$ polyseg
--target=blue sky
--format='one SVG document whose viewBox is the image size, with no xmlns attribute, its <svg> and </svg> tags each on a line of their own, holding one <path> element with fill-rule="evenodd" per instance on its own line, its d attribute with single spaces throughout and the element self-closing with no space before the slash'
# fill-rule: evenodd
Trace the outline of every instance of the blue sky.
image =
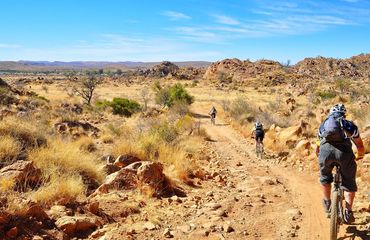
<svg viewBox="0 0 370 240">
<path fill-rule="evenodd" d="M 343 58 L 362 53 L 370 53 L 370 0 L 332 0 L 326 1 L 302 0 L 298 1 L 282 0 L 155 0 L 148 1 L 98 0 L 0 0 L 0 60 L 4 60 L 95 61 L 160 61 L 164 60 L 177 61 L 202 60 L 213 61 L 232 57 L 255 60 L 263 58 L 277 60 L 283 62 L 289 60 L 295 62 L 307 57 L 323 56 Z"/>
</svg>

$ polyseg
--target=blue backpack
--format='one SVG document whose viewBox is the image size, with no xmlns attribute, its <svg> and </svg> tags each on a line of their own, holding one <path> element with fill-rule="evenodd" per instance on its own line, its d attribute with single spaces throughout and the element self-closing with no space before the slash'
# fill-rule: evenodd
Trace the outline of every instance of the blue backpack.
<svg viewBox="0 0 370 240">
<path fill-rule="evenodd" d="M 342 117 L 336 118 L 333 116 L 329 116 L 325 121 L 323 124 L 323 132 L 321 132 L 320 137 L 324 138 L 326 142 L 338 143 L 343 142 L 346 140 L 346 136 L 345 132 L 343 128 L 342 120 L 343 118 Z"/>
</svg>

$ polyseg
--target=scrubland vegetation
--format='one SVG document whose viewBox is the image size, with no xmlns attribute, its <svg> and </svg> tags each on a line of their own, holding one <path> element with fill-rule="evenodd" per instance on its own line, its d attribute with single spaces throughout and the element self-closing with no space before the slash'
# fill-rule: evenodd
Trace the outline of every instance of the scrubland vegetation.
<svg viewBox="0 0 370 240">
<path fill-rule="evenodd" d="M 257 69 L 266 69 L 260 75 L 253 71 L 241 74 L 209 68 L 204 79 L 199 77 L 204 71 L 189 70 L 186 74 L 167 62 L 161 65 L 172 69 L 163 68 L 138 72 L 106 71 L 67 73 L 63 80 L 33 80 L 19 86 L 10 79 L 13 84 L 9 85 L 4 81 L 0 83 L 0 220 L 7 224 L 0 225 L 0 238 L 11 233 L 14 226 L 20 229 L 26 228 L 9 220 L 7 216 L 16 216 L 22 224 L 30 218 L 43 218 L 30 211 L 33 207 L 51 216 L 58 229 L 71 237 L 89 238 L 92 229 L 98 231 L 109 225 L 107 232 L 119 231 L 116 236 L 121 236 L 121 229 L 113 227 L 114 223 L 126 224 L 124 229 L 131 236 L 135 233 L 126 227 L 134 224 L 139 217 L 129 217 L 138 213 L 142 222 L 153 219 L 158 226 L 164 222 L 157 214 L 168 207 L 175 212 L 178 206 L 184 206 L 184 216 L 197 214 L 209 217 L 201 208 L 222 200 L 221 196 L 228 198 L 226 203 L 244 210 L 252 204 L 262 213 L 270 200 L 249 193 L 248 184 L 240 188 L 239 181 L 250 181 L 247 171 L 260 171 L 258 164 L 254 166 L 253 144 L 250 140 L 253 124 L 258 120 L 262 122 L 266 131 L 265 143 L 266 155 L 265 163 L 316 173 L 318 168 L 314 150 L 317 128 L 333 104 L 340 102 L 346 103 L 349 118 L 357 123 L 361 133 L 369 132 L 369 84 L 363 80 L 353 80 L 345 77 L 303 80 L 288 65 L 280 70 L 280 65 L 266 60 L 256 62 L 229 60 L 224 64 L 255 64 Z M 92 223 L 85 219 L 89 226 L 78 235 L 70 233 L 58 219 L 65 217 L 93 217 L 101 221 Z M 208 109 L 215 104 L 218 111 L 215 126 L 208 124 Z M 260 187 L 269 198 L 270 190 L 265 191 L 265 176 L 258 176 L 251 185 Z M 360 181 L 369 181 L 369 174 L 360 167 L 358 174 Z M 276 179 L 266 182 L 278 188 L 283 183 Z M 236 212 L 217 212 L 219 219 Z M 185 202 L 177 196 L 185 196 L 187 191 L 193 193 Z M 243 82 L 239 77 L 250 74 L 250 81 Z M 52 211 L 62 208 L 65 215 L 59 215 Z M 227 227 L 213 231 L 232 231 Z M 232 127 L 237 130 L 234 135 L 230 133 Z M 153 197 L 161 199 L 165 196 L 165 200 L 154 201 Z M 262 202 L 261 206 L 254 205 L 255 201 Z M 22 232 L 17 235 L 27 235 L 27 230 Z M 215 210 L 222 207 L 209 205 Z M 275 195 L 285 190 L 279 188 Z M 175 216 L 170 211 L 166 216 Z M 207 73 L 214 78 L 207 79 Z M 268 171 L 262 166 L 264 174 Z M 171 75 L 161 76 L 166 72 Z M 279 201 L 275 196 L 272 201 Z"/>
</svg>

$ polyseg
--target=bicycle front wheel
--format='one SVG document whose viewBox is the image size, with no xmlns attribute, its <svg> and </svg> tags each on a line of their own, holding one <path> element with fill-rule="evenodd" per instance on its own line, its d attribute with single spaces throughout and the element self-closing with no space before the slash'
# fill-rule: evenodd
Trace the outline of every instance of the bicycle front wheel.
<svg viewBox="0 0 370 240">
<path fill-rule="evenodd" d="M 332 196 L 331 204 L 330 219 L 330 240 L 337 240 L 338 231 L 339 229 L 338 208 L 339 200 L 338 191 L 333 191 Z"/>
</svg>

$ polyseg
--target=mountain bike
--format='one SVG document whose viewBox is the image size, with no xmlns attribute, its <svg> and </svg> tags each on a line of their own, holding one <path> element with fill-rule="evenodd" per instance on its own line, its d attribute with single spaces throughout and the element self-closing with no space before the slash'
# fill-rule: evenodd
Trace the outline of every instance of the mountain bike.
<svg viewBox="0 0 370 240">
<path fill-rule="evenodd" d="M 258 139 L 256 142 L 256 156 L 262 159 L 264 154 L 264 149 L 263 145 L 261 141 L 261 139 Z"/>
<path fill-rule="evenodd" d="M 344 217 L 343 216 L 344 212 L 343 211 L 343 205 L 344 193 L 342 188 L 341 190 L 341 184 L 342 180 L 341 175 L 340 168 L 339 164 L 334 166 L 335 171 L 334 176 L 334 180 L 331 200 L 330 219 L 330 240 L 337 240 L 337 233 L 338 235 L 340 225 L 343 224 Z"/>
<path fill-rule="evenodd" d="M 215 125 L 215 115 L 211 114 L 210 117 L 211 115 L 211 124 L 214 125 Z"/>
</svg>

